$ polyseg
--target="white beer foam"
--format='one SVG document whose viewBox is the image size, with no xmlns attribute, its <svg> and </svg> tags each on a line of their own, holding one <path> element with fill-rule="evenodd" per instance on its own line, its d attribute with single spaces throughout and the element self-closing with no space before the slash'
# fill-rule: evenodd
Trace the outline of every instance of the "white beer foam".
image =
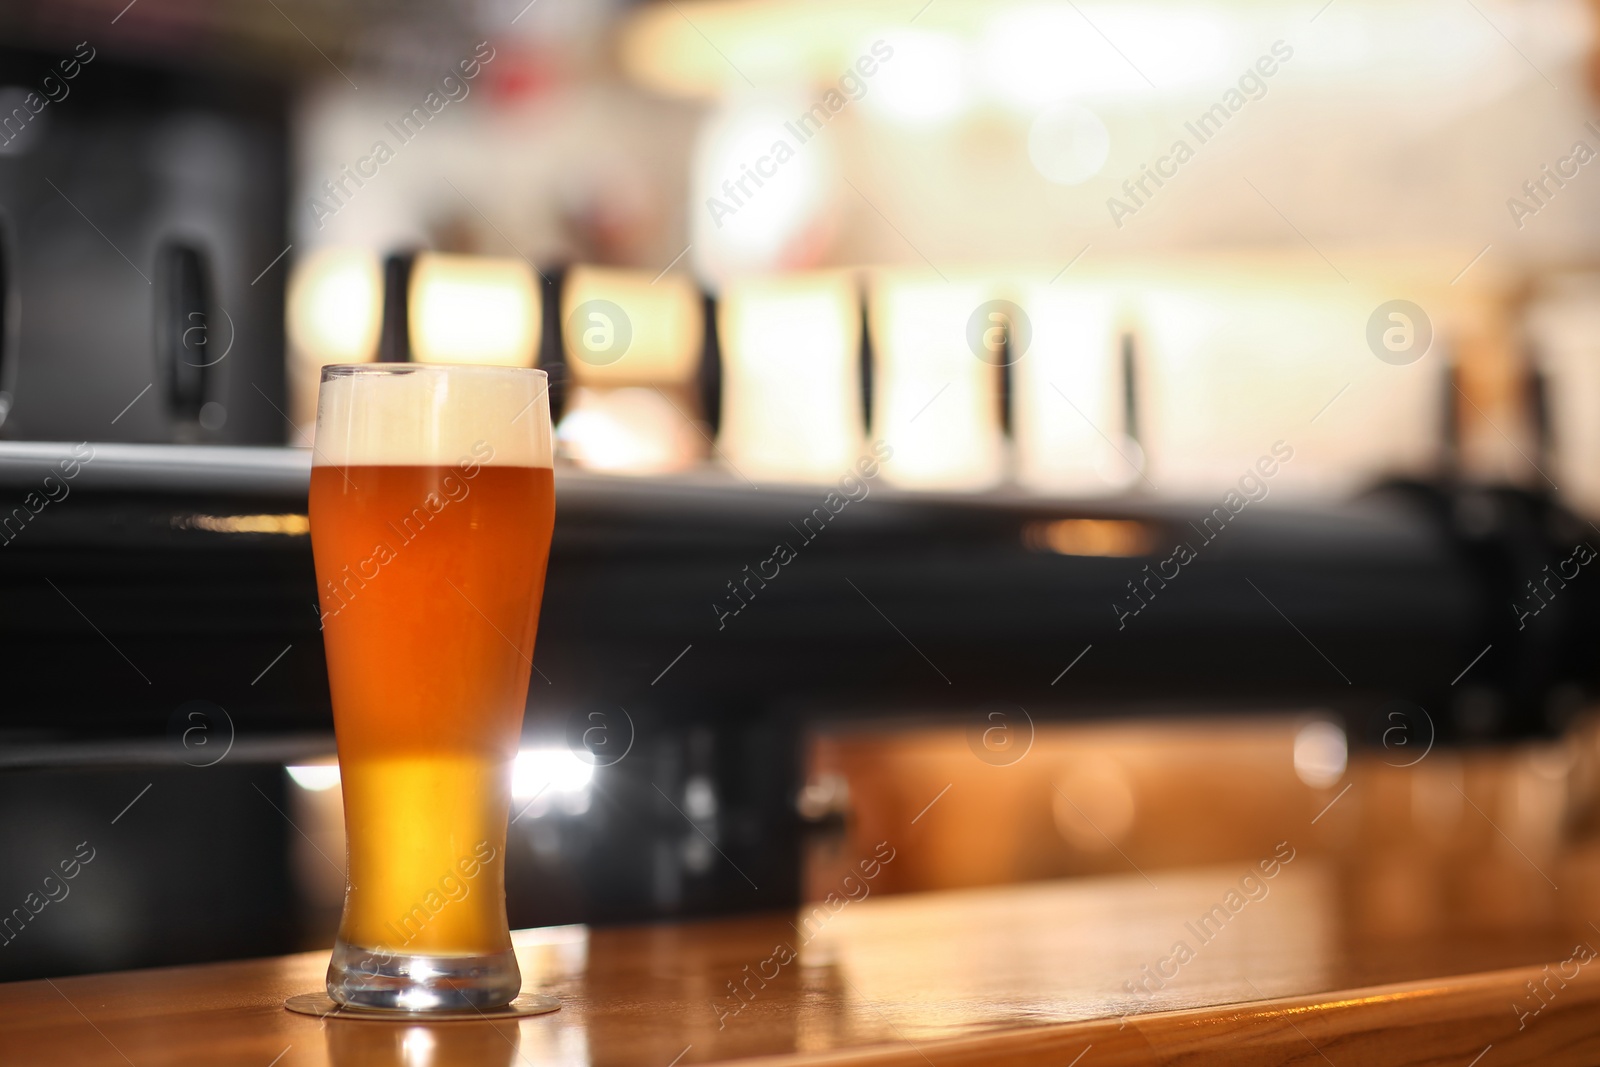
<svg viewBox="0 0 1600 1067">
<path fill-rule="evenodd" d="M 400 364 L 362 364 L 359 368 L 327 367 L 320 387 L 313 466 L 388 465 L 450 466 L 466 460 L 494 466 L 552 467 L 553 450 L 546 376 L 543 371 L 489 367 Z"/>
</svg>

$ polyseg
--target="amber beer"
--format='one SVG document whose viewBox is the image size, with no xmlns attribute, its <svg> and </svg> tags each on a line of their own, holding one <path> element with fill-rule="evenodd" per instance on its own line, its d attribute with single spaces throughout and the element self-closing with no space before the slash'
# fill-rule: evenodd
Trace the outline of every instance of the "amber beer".
<svg viewBox="0 0 1600 1067">
<path fill-rule="evenodd" d="M 521 727 L 554 515 L 550 430 L 543 372 L 520 369 L 377 364 L 324 370 L 310 490 L 310 518 L 344 799 L 348 863 L 347 897 L 327 984 L 330 997 L 346 1005 L 412 1010 L 501 1006 L 516 997 L 520 984 L 505 912 L 503 865 L 511 773 Z"/>
</svg>

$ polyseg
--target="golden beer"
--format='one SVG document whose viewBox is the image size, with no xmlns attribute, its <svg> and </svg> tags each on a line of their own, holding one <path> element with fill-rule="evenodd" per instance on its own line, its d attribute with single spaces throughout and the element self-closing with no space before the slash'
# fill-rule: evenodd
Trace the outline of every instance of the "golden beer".
<svg viewBox="0 0 1600 1067">
<path fill-rule="evenodd" d="M 346 902 L 328 979 L 329 996 L 346 1005 L 414 1010 L 501 1006 L 518 995 L 520 978 L 510 943 L 504 896 L 504 855 L 511 773 L 521 728 L 554 515 L 549 422 L 543 372 L 520 369 L 379 364 L 328 368 L 323 377 L 310 497 L 311 527 L 344 798 L 348 864 Z"/>
</svg>

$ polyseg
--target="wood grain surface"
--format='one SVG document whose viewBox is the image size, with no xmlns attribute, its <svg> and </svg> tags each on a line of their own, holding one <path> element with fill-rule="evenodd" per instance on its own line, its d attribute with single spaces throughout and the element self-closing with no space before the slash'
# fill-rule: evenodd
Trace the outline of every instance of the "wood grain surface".
<svg viewBox="0 0 1600 1067">
<path fill-rule="evenodd" d="M 262 1067 L 489 1064 L 665 1066 L 708 1063 L 930 1065 L 1298 1064 L 1580 1065 L 1600 1063 L 1600 968 L 1590 965 L 1600 933 L 1590 926 L 1467 927 L 1376 938 L 1346 920 L 1338 872 L 1307 856 L 1246 882 L 1251 866 L 1116 877 L 852 900 L 805 913 L 613 929 L 552 928 L 516 934 L 527 989 L 555 994 L 565 1003 L 557 1014 L 509 1023 L 398 1024 L 308 1018 L 284 1011 L 284 998 L 321 987 L 326 953 L 0 985 L 0 1064 L 251 1065 Z"/>
</svg>

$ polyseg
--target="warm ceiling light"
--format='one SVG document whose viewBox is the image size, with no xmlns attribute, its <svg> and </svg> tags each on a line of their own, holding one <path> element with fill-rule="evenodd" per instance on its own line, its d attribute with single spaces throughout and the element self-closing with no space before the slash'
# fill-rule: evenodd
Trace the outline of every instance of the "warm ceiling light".
<svg viewBox="0 0 1600 1067">
<path fill-rule="evenodd" d="M 855 3 L 832 0 L 677 0 L 640 5 L 624 23 L 618 45 L 622 68 L 639 84 L 664 94 L 705 98 L 721 95 L 728 89 L 748 89 L 747 78 L 759 86 L 791 86 L 818 78 L 833 80 L 857 58 L 851 49 L 871 32 L 884 26 L 883 17 Z"/>
<path fill-rule="evenodd" d="M 949 280 L 900 271 L 881 274 L 872 286 L 870 321 L 874 345 L 872 436 L 886 441 L 894 455 L 884 463 L 884 477 L 893 484 L 926 489 L 980 489 L 995 485 L 1003 475 L 1003 444 L 1000 423 L 1000 375 L 991 353 L 968 342 L 972 318 L 993 302 L 994 286 L 986 282 Z"/>
<path fill-rule="evenodd" d="M 1017 298 L 1031 328 L 1027 350 L 1014 362 L 1012 399 L 1018 482 L 1041 492 L 1100 495 L 1129 488 L 1140 479 L 1144 459 L 1138 444 L 1129 435 L 1127 401 L 1119 343 L 1123 310 L 1113 287 L 1042 281 L 1017 287 Z"/>
<path fill-rule="evenodd" d="M 838 222 L 839 174 L 835 138 L 816 136 L 816 115 L 807 110 L 813 102 L 807 93 L 791 91 L 734 96 L 708 111 L 697 134 L 691 163 L 690 230 L 695 271 L 715 287 L 735 277 L 801 268 L 815 263 L 823 249 L 822 236 L 832 231 Z"/>
<path fill-rule="evenodd" d="M 912 28 L 891 31 L 884 40 L 892 51 L 866 86 L 861 100 L 864 107 L 885 117 L 913 125 L 931 125 L 954 118 L 967 109 L 972 101 L 967 74 L 969 50 L 965 41 L 949 33 Z M 862 41 L 860 54 L 869 54 L 871 41 Z"/>
<path fill-rule="evenodd" d="M 942 0 L 932 5 L 911 5 L 889 16 L 880 5 L 864 5 L 852 0 L 679 0 L 639 5 L 624 23 L 619 42 L 622 69 L 638 84 L 667 95 L 708 98 L 760 89 L 831 85 L 873 41 L 886 40 L 895 53 L 884 69 L 905 71 L 902 113 L 924 118 L 955 115 L 968 103 L 967 74 L 973 75 L 971 89 L 999 103 L 1030 110 L 1068 98 L 1108 94 L 1137 95 L 1227 81 L 1241 42 L 1258 40 L 1270 27 L 1247 7 L 1192 3 L 1041 0 Z M 894 92 L 875 85 L 865 99 L 875 109 L 874 94 Z M 1122 53 L 1110 42 L 1134 42 Z M 914 85 L 927 91 L 924 99 L 909 91 Z"/>
<path fill-rule="evenodd" d="M 670 273 L 654 277 L 644 272 L 577 265 L 566 276 L 561 302 L 564 345 L 568 370 L 575 382 L 584 385 L 685 384 L 693 380 L 698 372 L 703 342 L 703 316 L 699 291 L 685 274 Z"/>
<path fill-rule="evenodd" d="M 376 358 L 382 306 L 382 280 L 377 255 L 363 249 L 327 248 L 314 251 L 291 270 L 288 294 L 288 329 L 297 360 L 314 365 L 369 362 Z"/>
<path fill-rule="evenodd" d="M 860 55 L 861 42 L 884 39 L 897 49 L 906 32 L 944 34 L 959 40 L 970 60 L 942 64 L 943 80 L 930 87 L 941 98 L 972 74 L 972 96 L 1028 114 L 1059 101 L 1206 95 L 1226 90 L 1282 32 L 1281 20 L 1271 5 L 1231 0 L 955 0 L 889 6 L 849 0 L 657 0 L 635 6 L 623 22 L 619 43 L 621 68 L 635 83 L 662 94 L 705 99 L 763 90 L 828 86 Z M 1449 102 L 1408 99 L 1409 108 L 1468 109 L 1536 75 L 1532 70 L 1566 70 L 1581 62 L 1594 37 L 1592 11 L 1582 0 L 1495 5 L 1492 24 L 1446 22 L 1430 0 L 1342 0 L 1330 18 L 1317 23 L 1317 43 L 1293 59 L 1300 78 L 1354 80 L 1380 93 L 1397 77 L 1406 85 L 1432 87 Z M 1425 53 L 1407 45 L 1420 38 L 1434 43 Z M 1519 42 L 1516 50 L 1506 49 L 1502 37 Z M 863 103 L 875 108 L 873 88 Z"/>
<path fill-rule="evenodd" d="M 848 470 L 858 455 L 862 434 L 859 298 L 854 277 L 845 271 L 769 278 L 732 283 L 724 291 L 718 312 L 724 369 L 720 447 L 733 465 L 750 477 L 832 482 Z"/>
<path fill-rule="evenodd" d="M 1343 282 L 1319 259 L 1311 255 L 1300 261 L 1213 263 L 1204 269 L 1151 273 L 1136 296 L 1140 338 L 1136 360 L 1141 373 L 1139 438 L 1149 458 L 1149 476 L 1163 493 L 1222 497 L 1259 464 L 1262 471 L 1275 470 L 1262 493 L 1338 492 L 1381 477 L 1425 475 L 1437 461 L 1448 361 L 1430 356 L 1408 366 L 1394 367 L 1365 352 L 1355 359 L 1348 339 L 1353 337 L 1411 268 L 1396 256 L 1384 268 L 1390 279 L 1379 285 L 1346 264 L 1352 280 Z M 1405 287 L 1433 315 L 1433 330 L 1445 333 L 1453 316 L 1446 278 Z M 1284 413 L 1293 410 L 1301 425 L 1292 427 Z"/>
<path fill-rule="evenodd" d="M 671 273 L 652 277 L 644 272 L 575 266 L 566 277 L 561 299 L 562 335 L 567 370 L 573 384 L 557 434 L 563 453 L 584 469 L 622 474 L 659 474 L 692 466 L 704 453 L 705 432 L 700 423 L 697 382 L 703 346 L 703 313 L 700 292 L 686 275 Z"/>
<path fill-rule="evenodd" d="M 1111 136 L 1105 124 L 1095 112 L 1072 100 L 1046 108 L 1033 118 L 1028 137 L 1028 153 L 1035 170 L 1052 183 L 1062 185 L 1079 185 L 1101 173 L 1109 157 Z"/>
<path fill-rule="evenodd" d="M 541 306 L 537 281 L 531 267 L 520 259 L 424 253 L 416 257 L 411 274 L 408 303 L 412 359 L 425 362 L 525 367 L 534 365 L 541 329 Z"/>
</svg>

